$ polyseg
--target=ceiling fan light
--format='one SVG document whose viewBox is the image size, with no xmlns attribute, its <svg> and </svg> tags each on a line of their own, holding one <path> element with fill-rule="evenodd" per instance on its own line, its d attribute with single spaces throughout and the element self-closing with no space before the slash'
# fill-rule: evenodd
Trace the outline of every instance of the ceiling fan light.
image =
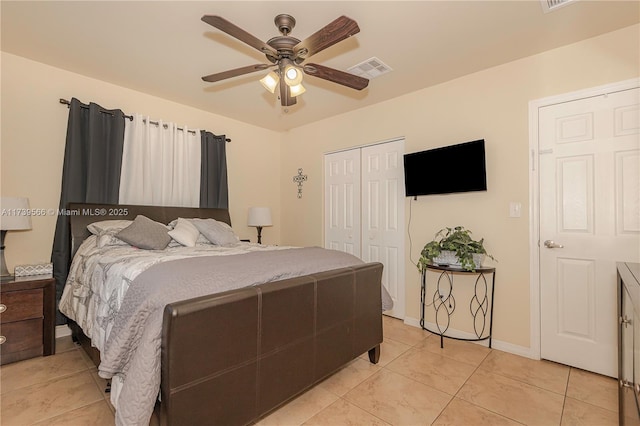
<svg viewBox="0 0 640 426">
<path fill-rule="evenodd" d="M 279 81 L 279 76 L 273 71 L 271 71 L 271 72 L 261 79 L 260 78 L 260 83 L 268 90 L 272 93 L 274 93 Z"/>
<path fill-rule="evenodd" d="M 296 86 L 301 84 L 303 77 L 302 71 L 298 68 L 292 65 L 288 65 L 285 69 L 284 74 L 284 78 L 287 85 L 291 87 Z"/>
<path fill-rule="evenodd" d="M 291 86 L 289 87 L 291 96 L 294 97 L 300 95 L 306 91 L 306 90 L 302 84 L 298 84 L 298 85 Z"/>
</svg>

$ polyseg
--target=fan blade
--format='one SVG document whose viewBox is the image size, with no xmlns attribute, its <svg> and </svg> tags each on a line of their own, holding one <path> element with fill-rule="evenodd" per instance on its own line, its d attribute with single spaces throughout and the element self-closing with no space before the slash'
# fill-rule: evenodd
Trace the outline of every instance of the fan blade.
<svg viewBox="0 0 640 426">
<path fill-rule="evenodd" d="M 269 54 L 273 56 L 277 56 L 277 51 L 267 44 L 249 33 L 223 18 L 216 15 L 204 15 L 201 20 L 241 41 L 258 50 L 265 54 Z"/>
<path fill-rule="evenodd" d="M 289 86 L 286 84 L 281 80 L 280 85 L 279 83 L 280 89 L 280 93 L 281 105 L 284 106 L 288 106 L 295 105 L 297 101 L 296 97 L 292 97 L 290 94 Z"/>
<path fill-rule="evenodd" d="M 308 64 L 303 66 L 304 72 L 309 75 L 323 79 L 349 87 L 358 90 L 362 90 L 368 86 L 369 80 L 365 78 L 348 73 L 335 69 L 316 64 Z"/>
<path fill-rule="evenodd" d="M 202 80 L 209 82 L 215 82 L 234 77 L 266 69 L 270 66 L 266 64 L 257 64 L 217 73 L 202 77 Z"/>
<path fill-rule="evenodd" d="M 297 44 L 293 49 L 297 57 L 308 58 L 317 53 L 359 32 L 360 31 L 357 22 L 345 16 L 341 16 L 304 40 Z"/>
</svg>

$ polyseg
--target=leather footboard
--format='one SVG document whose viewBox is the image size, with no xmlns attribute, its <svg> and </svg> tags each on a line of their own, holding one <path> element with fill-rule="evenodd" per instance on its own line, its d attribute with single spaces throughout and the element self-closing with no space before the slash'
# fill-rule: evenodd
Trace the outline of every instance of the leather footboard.
<svg viewBox="0 0 640 426">
<path fill-rule="evenodd" d="M 381 279 L 382 263 L 370 263 L 241 289 L 170 304 L 165 308 L 162 341 L 161 423 L 172 425 L 242 425 L 251 423 L 293 398 L 368 350 L 373 363 L 377 361 L 382 335 Z"/>
</svg>

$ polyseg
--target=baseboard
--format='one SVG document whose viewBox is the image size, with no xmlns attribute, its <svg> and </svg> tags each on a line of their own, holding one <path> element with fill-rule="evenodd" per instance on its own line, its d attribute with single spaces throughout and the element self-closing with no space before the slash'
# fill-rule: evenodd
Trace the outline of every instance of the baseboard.
<svg viewBox="0 0 640 426">
<path fill-rule="evenodd" d="M 69 336 L 72 334 L 70 328 L 66 325 L 57 325 L 55 331 L 55 335 L 56 339 L 62 337 Z"/>
<path fill-rule="evenodd" d="M 404 322 L 405 324 L 419 328 L 421 327 L 419 319 L 410 317 L 405 317 Z"/>
<path fill-rule="evenodd" d="M 534 355 L 533 351 L 529 348 L 498 340 L 492 338 L 492 348 L 513 354 L 532 359 L 539 360 L 540 358 Z"/>
<path fill-rule="evenodd" d="M 533 359 L 539 359 L 532 353 L 532 349 L 492 338 L 492 348 L 501 351 Z M 467 339 L 476 338 L 474 334 L 454 329 L 450 329 L 446 333 L 452 337 L 463 338 Z M 404 323 L 410 326 L 421 328 L 419 319 L 405 316 Z M 484 341 L 471 342 L 488 348 L 488 340 L 482 340 Z M 427 322 L 425 325 L 428 329 L 437 330 L 436 324 Z"/>
</svg>

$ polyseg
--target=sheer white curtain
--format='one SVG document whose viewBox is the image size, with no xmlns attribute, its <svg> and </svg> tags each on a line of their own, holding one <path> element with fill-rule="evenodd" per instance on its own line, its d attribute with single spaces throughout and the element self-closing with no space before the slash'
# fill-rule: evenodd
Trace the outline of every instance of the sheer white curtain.
<svg viewBox="0 0 640 426">
<path fill-rule="evenodd" d="M 188 129 L 185 125 L 179 129 L 175 123 L 165 123 L 159 120 L 156 125 L 146 116 L 134 114 L 133 120 L 126 120 L 119 198 L 120 203 L 126 204 L 198 207 L 200 196 L 201 142 L 200 130 Z"/>
</svg>

